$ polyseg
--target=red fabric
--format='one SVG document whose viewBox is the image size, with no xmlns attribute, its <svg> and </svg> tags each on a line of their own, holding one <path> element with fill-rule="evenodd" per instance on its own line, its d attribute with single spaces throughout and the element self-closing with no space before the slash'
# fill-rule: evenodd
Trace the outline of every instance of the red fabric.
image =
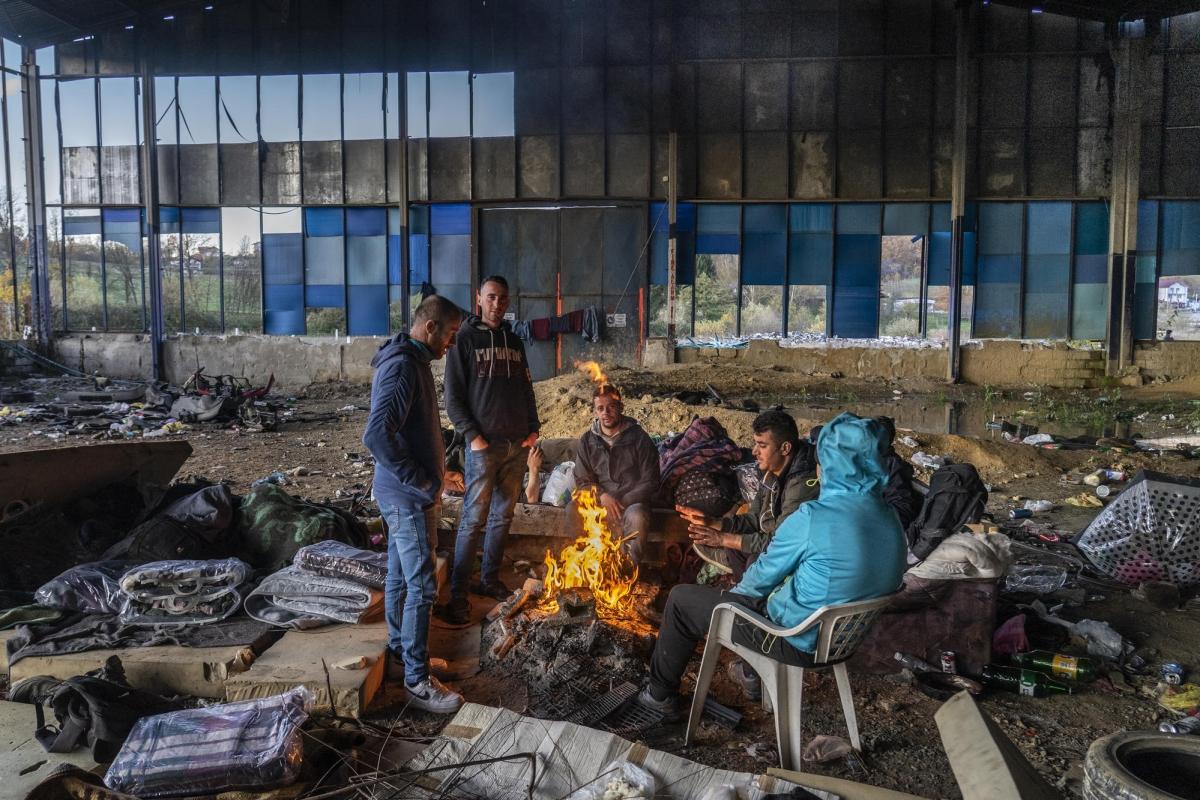
<svg viewBox="0 0 1200 800">
<path fill-rule="evenodd" d="M 550 318 L 543 318 L 541 319 L 535 319 L 530 321 L 530 325 L 532 336 L 535 341 L 545 341 L 551 338 Z"/>
</svg>

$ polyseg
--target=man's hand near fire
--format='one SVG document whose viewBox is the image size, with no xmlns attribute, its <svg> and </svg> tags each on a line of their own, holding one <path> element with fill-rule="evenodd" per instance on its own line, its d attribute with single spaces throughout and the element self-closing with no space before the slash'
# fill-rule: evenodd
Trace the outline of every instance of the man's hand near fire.
<svg viewBox="0 0 1200 800">
<path fill-rule="evenodd" d="M 600 498 L 601 506 L 607 510 L 607 519 L 619 521 L 622 520 L 625 509 L 624 505 L 612 495 L 607 493 L 601 493 Z"/>
<path fill-rule="evenodd" d="M 727 548 L 740 551 L 741 541 L 740 535 L 723 532 L 720 526 L 720 520 L 708 517 L 698 510 L 677 504 L 676 510 L 688 523 L 688 532 L 693 543 L 703 546 Z"/>
</svg>

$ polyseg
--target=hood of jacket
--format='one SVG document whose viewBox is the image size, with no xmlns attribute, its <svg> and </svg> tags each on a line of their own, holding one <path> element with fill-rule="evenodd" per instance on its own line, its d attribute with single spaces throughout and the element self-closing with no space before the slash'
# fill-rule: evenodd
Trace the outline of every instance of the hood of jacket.
<svg viewBox="0 0 1200 800">
<path fill-rule="evenodd" d="M 821 474 L 821 494 L 836 493 L 868 493 L 881 494 L 887 482 L 887 471 L 881 456 L 882 443 L 885 435 L 882 427 L 877 421 L 844 412 L 824 426 L 817 440 L 817 451 Z"/>
<path fill-rule="evenodd" d="M 613 438 L 614 444 L 623 437 L 626 432 L 630 430 L 632 426 L 637 424 L 636 420 L 628 416 L 623 415 L 620 419 L 620 428 L 617 434 Z M 598 437 L 604 438 L 599 419 L 593 419 L 590 431 Z"/>
<path fill-rule="evenodd" d="M 497 333 L 503 331 L 508 334 L 514 335 L 512 327 L 508 320 L 502 320 L 501 325 L 494 329 L 487 325 L 482 319 L 482 317 L 476 314 L 467 314 L 462 324 L 462 328 L 474 331 L 486 332 L 491 331 Z"/>
<path fill-rule="evenodd" d="M 406 333 L 402 332 L 387 340 L 380 346 L 370 362 L 372 367 L 376 369 L 385 362 L 406 353 L 427 363 L 432 360 L 432 353 L 427 347 L 413 339 Z"/>
</svg>

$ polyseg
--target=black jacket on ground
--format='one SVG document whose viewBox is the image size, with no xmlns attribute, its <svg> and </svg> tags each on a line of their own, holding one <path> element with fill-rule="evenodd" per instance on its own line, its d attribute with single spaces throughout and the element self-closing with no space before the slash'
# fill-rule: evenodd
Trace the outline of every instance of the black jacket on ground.
<svg viewBox="0 0 1200 800">
<path fill-rule="evenodd" d="M 541 428 L 523 342 L 515 334 L 506 320 L 496 329 L 489 328 L 478 316 L 470 315 L 457 333 L 456 345 L 447 353 L 444 388 L 447 413 L 456 430 L 462 434 L 467 446 L 480 434 L 488 441 L 520 442 Z"/>
<path fill-rule="evenodd" d="M 596 485 L 601 492 L 610 494 L 625 506 L 649 502 L 659 487 L 660 476 L 658 451 L 648 434 L 630 417 L 622 417 L 624 427 L 610 445 L 601 435 L 599 421 L 594 421 L 591 429 L 583 434 L 577 448 L 574 472 L 577 489 Z"/>
<path fill-rule="evenodd" d="M 912 466 L 893 451 L 884 454 L 884 464 L 888 471 L 888 480 L 883 493 L 885 501 L 897 512 L 902 527 L 906 529 L 917 517 L 921 510 L 923 499 L 913 487 L 914 471 Z"/>
<path fill-rule="evenodd" d="M 721 530 L 742 535 L 741 552 L 749 554 L 757 554 L 765 551 L 779 524 L 802 504 L 818 497 L 820 487 L 816 475 L 815 446 L 803 441 L 797 444 L 797 449 L 781 477 L 768 473 L 761 478 L 759 490 L 746 513 L 724 518 Z"/>
<path fill-rule="evenodd" d="M 444 473 L 444 449 L 435 387 L 430 366 L 432 354 L 426 346 L 401 333 L 380 346 L 371 363 L 375 370 L 372 383 L 371 407 L 362 440 L 375 459 L 374 494 L 377 500 L 400 506 L 427 506 L 440 496 Z"/>
</svg>

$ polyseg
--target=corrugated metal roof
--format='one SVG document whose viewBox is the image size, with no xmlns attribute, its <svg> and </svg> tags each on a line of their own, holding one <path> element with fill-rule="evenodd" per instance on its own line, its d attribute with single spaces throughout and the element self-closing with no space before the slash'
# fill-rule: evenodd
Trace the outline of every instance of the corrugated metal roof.
<svg viewBox="0 0 1200 800">
<path fill-rule="evenodd" d="M 83 36 L 96 35 L 154 19 L 160 19 L 169 14 L 206 5 L 196 0 L 0 0 L 0 35 L 33 48 L 70 42 Z"/>
</svg>

